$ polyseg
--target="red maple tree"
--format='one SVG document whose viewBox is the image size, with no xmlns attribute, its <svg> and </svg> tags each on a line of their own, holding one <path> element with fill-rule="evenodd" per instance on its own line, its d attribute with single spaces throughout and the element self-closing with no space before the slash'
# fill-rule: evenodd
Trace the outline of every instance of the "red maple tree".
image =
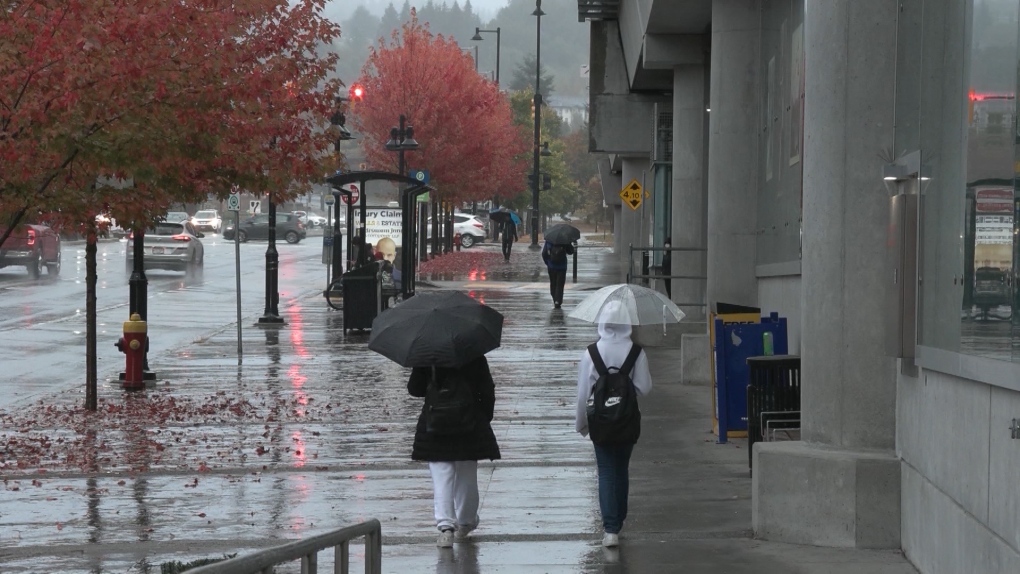
<svg viewBox="0 0 1020 574">
<path fill-rule="evenodd" d="M 420 149 L 410 154 L 407 161 L 413 167 L 429 170 L 432 182 L 446 201 L 455 202 L 486 199 L 503 189 L 520 189 L 524 186 L 525 166 L 521 163 L 530 147 L 526 137 L 514 123 L 509 102 L 496 85 L 477 73 L 470 56 L 464 53 L 454 39 L 431 34 L 426 24 L 420 23 L 413 12 L 411 19 L 387 41 L 383 40 L 372 49 L 358 82 L 365 87 L 364 101 L 352 103 L 352 120 L 364 138 L 363 144 L 369 165 L 396 172 L 398 158 L 384 147 L 401 113 L 413 127 Z"/>
<path fill-rule="evenodd" d="M 298 191 L 293 184 L 320 179 L 333 136 L 327 122 L 340 81 L 328 79 L 337 57 L 321 54 L 320 47 L 331 43 L 340 30 L 321 15 L 325 0 L 206 0 L 199 2 L 167 2 L 163 0 L 0 0 L 0 217 L 0 245 L 23 216 L 86 234 L 87 407 L 95 409 L 95 266 L 96 214 L 107 212 L 127 226 L 144 229 L 174 203 L 203 201 L 211 193 L 224 197 L 233 185 L 270 193 L 284 200 Z"/>
</svg>

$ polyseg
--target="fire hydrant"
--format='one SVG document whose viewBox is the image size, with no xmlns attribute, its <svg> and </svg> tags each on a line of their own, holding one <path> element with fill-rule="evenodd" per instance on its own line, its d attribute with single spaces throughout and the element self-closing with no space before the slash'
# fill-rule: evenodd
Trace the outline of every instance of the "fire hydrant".
<svg viewBox="0 0 1020 574">
<path fill-rule="evenodd" d="M 456 233 L 455 235 L 454 233 L 453 241 L 456 251 L 460 252 L 461 248 L 461 235 L 460 233 Z"/>
<path fill-rule="evenodd" d="M 126 364 L 123 382 L 123 389 L 137 389 L 144 388 L 144 367 L 147 338 L 147 323 L 141 319 L 139 314 L 133 313 L 129 320 L 123 323 L 123 337 L 115 343 L 116 347 L 126 355 Z"/>
</svg>

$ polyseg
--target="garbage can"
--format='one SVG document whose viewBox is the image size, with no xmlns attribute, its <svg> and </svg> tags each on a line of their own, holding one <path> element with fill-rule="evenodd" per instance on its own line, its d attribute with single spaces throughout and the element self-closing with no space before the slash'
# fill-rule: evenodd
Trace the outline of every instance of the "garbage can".
<svg viewBox="0 0 1020 574">
<path fill-rule="evenodd" d="M 784 355 L 788 352 L 787 331 L 787 320 L 772 312 L 768 317 L 761 317 L 756 314 L 746 316 L 746 320 L 757 319 L 761 322 L 726 322 L 722 315 L 715 315 L 712 331 L 713 343 L 714 392 L 715 428 L 720 443 L 726 443 L 728 438 L 744 438 L 747 431 L 747 387 L 749 383 L 748 358 L 766 354 L 767 345 L 771 344 L 775 354 Z"/>
<path fill-rule="evenodd" d="M 378 262 L 371 262 L 343 274 L 343 294 L 344 298 L 343 313 L 343 332 L 356 329 L 363 330 L 370 329 L 374 319 L 381 311 L 381 284 L 379 274 L 380 267 Z"/>
<path fill-rule="evenodd" d="M 749 377 L 747 392 L 747 428 L 749 467 L 753 473 L 753 443 L 774 440 L 776 431 L 791 431 L 800 429 L 800 367 L 801 361 L 798 355 L 772 355 L 770 356 L 756 356 L 747 358 Z"/>
</svg>

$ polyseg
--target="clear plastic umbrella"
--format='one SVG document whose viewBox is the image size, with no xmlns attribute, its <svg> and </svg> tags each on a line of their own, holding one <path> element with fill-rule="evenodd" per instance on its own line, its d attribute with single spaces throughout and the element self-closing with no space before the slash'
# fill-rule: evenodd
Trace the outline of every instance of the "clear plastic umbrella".
<svg viewBox="0 0 1020 574">
<path fill-rule="evenodd" d="M 685 315 L 673 302 L 662 293 L 645 287 L 631 284 L 616 284 L 604 287 L 584 299 L 570 312 L 568 316 L 588 322 L 597 323 L 604 320 L 610 323 L 636 325 L 644 325 L 662 323 L 664 332 L 666 323 L 678 323 Z M 609 305 L 610 301 L 619 303 Z"/>
</svg>

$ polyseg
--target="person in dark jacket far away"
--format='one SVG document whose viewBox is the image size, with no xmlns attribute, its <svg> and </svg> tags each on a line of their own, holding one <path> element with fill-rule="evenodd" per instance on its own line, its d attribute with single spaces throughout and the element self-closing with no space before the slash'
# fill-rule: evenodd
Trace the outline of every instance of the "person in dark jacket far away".
<svg viewBox="0 0 1020 574">
<path fill-rule="evenodd" d="M 436 545 L 442 548 L 451 548 L 455 537 L 462 540 L 479 525 L 479 496 L 477 480 L 477 461 L 484 459 L 494 460 L 502 458 L 491 425 L 495 401 L 494 384 L 486 358 L 481 356 L 459 368 L 429 367 L 414 367 L 407 385 L 409 394 L 415 397 L 426 397 L 429 383 L 434 375 L 440 381 L 454 373 L 471 384 L 477 402 L 476 421 L 473 429 L 463 434 L 439 434 L 428 431 L 426 420 L 428 404 L 424 405 L 418 420 L 412 450 L 412 460 L 429 462 L 434 488 L 434 513 L 439 535 Z"/>
<path fill-rule="evenodd" d="M 502 251 L 505 261 L 509 262 L 513 243 L 517 241 L 518 238 L 516 226 L 510 218 L 507 218 L 500 224 L 502 236 Z"/>
<path fill-rule="evenodd" d="M 568 265 L 568 256 L 574 254 L 574 249 L 573 245 L 554 244 L 548 241 L 545 241 L 541 254 L 548 270 L 550 285 L 550 291 L 555 308 L 560 308 L 562 304 L 563 295 Z"/>
</svg>

